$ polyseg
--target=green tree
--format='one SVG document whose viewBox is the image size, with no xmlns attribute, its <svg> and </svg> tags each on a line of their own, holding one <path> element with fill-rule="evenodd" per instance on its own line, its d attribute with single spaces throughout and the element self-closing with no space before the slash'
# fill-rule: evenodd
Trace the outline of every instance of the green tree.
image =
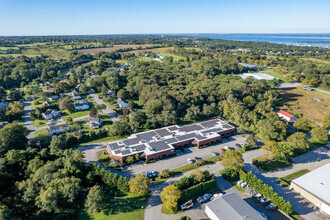
<svg viewBox="0 0 330 220">
<path fill-rule="evenodd" d="M 88 87 L 83 83 L 82 83 L 79 88 L 79 93 L 82 94 L 86 94 L 88 91 Z"/>
<path fill-rule="evenodd" d="M 106 97 L 108 94 L 108 90 L 104 84 L 101 89 L 101 94 L 100 92 L 101 97 Z"/>
<path fill-rule="evenodd" d="M 325 115 L 322 121 L 322 123 L 328 130 L 330 127 L 330 114 L 326 114 L 328 115 Z"/>
<path fill-rule="evenodd" d="M 296 132 L 287 138 L 288 141 L 290 145 L 294 147 L 296 149 L 308 149 L 309 147 L 308 141 L 305 134 L 301 132 Z"/>
<path fill-rule="evenodd" d="M 230 150 L 224 153 L 223 159 L 221 163 L 222 164 L 224 168 L 229 168 L 227 169 L 233 170 L 237 172 L 242 169 L 244 165 L 244 161 L 242 157 L 242 154 L 235 152 L 237 151 Z"/>
<path fill-rule="evenodd" d="M 11 214 L 11 212 L 9 208 L 0 202 L 0 219 L 3 220 L 8 220 L 12 219 Z"/>
<path fill-rule="evenodd" d="M 322 127 L 316 127 L 311 130 L 311 133 L 314 138 L 318 140 L 323 142 L 327 142 L 328 140 L 328 134 L 327 130 L 324 126 Z"/>
<path fill-rule="evenodd" d="M 245 142 L 245 144 L 247 144 L 251 146 L 252 148 L 256 148 L 258 146 L 257 143 L 257 139 L 255 135 L 253 134 L 252 134 L 248 136 Z"/>
<path fill-rule="evenodd" d="M 4 100 L 4 98 L 5 100 L 7 95 L 6 92 L 2 86 L 0 86 L 0 101 Z"/>
<path fill-rule="evenodd" d="M 4 155 L 8 150 L 13 149 L 25 149 L 26 146 L 28 142 L 27 136 L 29 133 L 28 129 L 21 124 L 14 122 L 14 123 L 6 125 L 5 127 L 0 130 L 0 151 L 1 155 Z"/>
<path fill-rule="evenodd" d="M 145 175 L 141 173 L 137 175 L 135 176 L 137 177 L 129 179 L 129 188 L 131 193 L 135 194 L 144 195 L 148 193 L 149 191 L 149 178 Z"/>
<path fill-rule="evenodd" d="M 162 170 L 160 174 L 158 176 L 161 178 L 166 178 L 170 177 L 170 173 L 169 169 L 165 169 L 163 170 Z"/>
<path fill-rule="evenodd" d="M 67 148 L 67 144 L 66 137 L 65 135 L 61 135 L 53 137 L 49 146 L 49 148 L 51 153 L 59 155 L 62 151 L 63 150 Z"/>
<path fill-rule="evenodd" d="M 168 210 L 171 212 L 175 213 L 177 210 L 178 205 L 178 201 L 181 195 L 181 192 L 177 186 L 171 185 L 167 185 L 169 186 L 164 187 L 160 195 L 161 199 L 166 210 Z"/>
<path fill-rule="evenodd" d="M 300 117 L 302 118 L 298 118 L 293 124 L 293 126 L 299 130 L 305 131 L 309 131 L 312 127 L 312 123 L 309 119 L 305 117 Z"/>
<path fill-rule="evenodd" d="M 90 117 L 95 117 L 99 114 L 98 113 L 95 107 L 93 106 L 90 111 L 90 115 L 89 113 Z"/>
<path fill-rule="evenodd" d="M 89 213 L 92 213 L 99 212 L 103 209 L 105 200 L 105 196 L 103 191 L 100 186 L 96 185 L 95 185 L 89 190 L 85 204 L 85 207 L 87 207 Z"/>
<path fill-rule="evenodd" d="M 71 97 L 65 97 L 59 100 L 59 104 L 58 105 L 60 110 L 63 110 L 68 109 L 66 110 L 71 111 L 72 101 L 70 98 Z"/>
<path fill-rule="evenodd" d="M 134 158 L 132 156 L 128 156 L 125 161 L 127 164 L 133 164 L 134 162 Z"/>
<path fill-rule="evenodd" d="M 277 143 L 278 154 L 277 154 L 273 157 L 276 159 L 288 161 L 290 160 L 294 153 L 294 150 L 292 146 L 284 142 L 279 142 L 281 143 Z"/>
<path fill-rule="evenodd" d="M 204 171 L 202 171 L 198 169 L 194 171 L 190 174 L 190 177 L 192 177 L 198 182 L 204 182 L 205 180 L 205 176 L 203 172 Z"/>
</svg>

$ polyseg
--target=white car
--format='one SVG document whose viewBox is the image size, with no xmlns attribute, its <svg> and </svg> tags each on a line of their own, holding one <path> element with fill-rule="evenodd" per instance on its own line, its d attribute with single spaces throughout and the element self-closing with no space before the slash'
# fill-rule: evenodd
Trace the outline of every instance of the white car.
<svg viewBox="0 0 330 220">
<path fill-rule="evenodd" d="M 188 209 L 194 206 L 194 202 L 193 204 L 192 200 L 189 200 L 189 201 L 180 206 L 182 210 Z"/>
<path fill-rule="evenodd" d="M 230 148 L 227 146 L 224 147 L 225 150 L 229 150 Z"/>
<path fill-rule="evenodd" d="M 191 159 L 189 158 L 188 158 L 187 161 L 191 164 L 195 162 Z"/>
</svg>

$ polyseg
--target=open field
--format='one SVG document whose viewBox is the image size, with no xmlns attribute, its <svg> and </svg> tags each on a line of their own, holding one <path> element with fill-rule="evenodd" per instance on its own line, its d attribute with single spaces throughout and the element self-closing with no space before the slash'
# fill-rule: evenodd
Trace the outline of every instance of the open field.
<svg viewBox="0 0 330 220">
<path fill-rule="evenodd" d="M 88 220 L 92 219 L 99 220 L 142 220 L 143 218 L 144 208 L 148 198 L 147 196 L 125 195 L 116 195 L 121 193 L 115 193 L 115 195 L 111 195 L 106 192 L 106 207 L 102 212 L 98 213 L 88 214 L 85 208 L 79 215 L 79 220 Z"/>
<path fill-rule="evenodd" d="M 285 78 L 282 74 L 278 73 L 272 69 L 266 69 L 268 70 L 264 70 L 260 72 L 270 75 L 283 81 L 283 82 L 287 82 Z"/>
<path fill-rule="evenodd" d="M 136 49 L 141 47 L 142 48 L 150 47 L 153 45 L 134 45 L 136 44 L 128 45 L 130 44 L 126 45 L 122 44 L 123 45 L 113 45 L 113 47 L 99 48 L 86 49 L 78 50 L 79 53 L 90 53 L 107 52 L 112 52 L 121 49 L 125 49 L 129 48 Z"/>
<path fill-rule="evenodd" d="M 284 105 L 288 107 L 295 113 L 301 114 L 309 118 L 315 122 L 320 123 L 325 115 L 330 112 L 330 95 L 316 91 L 307 91 L 300 88 L 288 90 L 278 90 L 280 94 L 280 98 L 282 99 Z M 311 101 L 314 98 L 322 100 L 322 102 Z"/>
<path fill-rule="evenodd" d="M 172 56 L 175 61 L 182 59 L 186 59 L 184 57 L 177 55 L 173 53 L 174 47 L 163 47 L 163 48 L 145 49 L 144 50 L 130 51 L 124 52 L 124 54 L 139 52 L 144 53 L 148 52 L 157 53 L 163 56 Z M 137 58 L 144 61 L 150 61 L 145 59 L 147 58 L 143 56 L 144 57 Z"/>
<path fill-rule="evenodd" d="M 0 51 L 3 50 L 1 51 L 5 51 L 9 49 L 20 49 L 17 47 L 6 47 L 0 46 Z"/>
<path fill-rule="evenodd" d="M 330 64 L 330 60 L 323 60 L 315 58 L 300 58 L 303 60 L 308 60 L 321 63 Z"/>
</svg>

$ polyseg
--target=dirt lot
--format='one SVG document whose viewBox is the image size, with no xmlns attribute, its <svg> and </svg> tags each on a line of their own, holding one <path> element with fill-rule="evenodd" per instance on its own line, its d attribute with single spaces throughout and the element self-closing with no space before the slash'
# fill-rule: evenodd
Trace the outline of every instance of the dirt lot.
<svg viewBox="0 0 330 220">
<path fill-rule="evenodd" d="M 134 45 L 136 44 L 127 45 L 121 44 L 123 45 L 113 45 L 113 47 L 99 48 L 86 49 L 78 50 L 79 53 L 90 53 L 107 52 L 112 52 L 121 49 L 131 48 L 136 49 L 140 47 L 144 48 L 149 47 L 151 47 L 151 45 Z"/>
<path fill-rule="evenodd" d="M 288 108 L 294 112 L 292 113 L 298 113 L 306 116 L 317 123 L 321 123 L 322 120 L 325 115 L 330 112 L 330 95 L 326 94 L 316 91 L 307 91 L 300 88 L 285 90 L 279 90 L 281 97 L 285 106 L 290 107 Z"/>
</svg>

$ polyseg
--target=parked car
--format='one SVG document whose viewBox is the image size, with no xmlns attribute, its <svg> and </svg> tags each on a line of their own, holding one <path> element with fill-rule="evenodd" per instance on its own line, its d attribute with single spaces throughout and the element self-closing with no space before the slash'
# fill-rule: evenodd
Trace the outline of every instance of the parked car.
<svg viewBox="0 0 330 220">
<path fill-rule="evenodd" d="M 152 171 L 152 176 L 156 177 L 158 174 L 158 172 L 156 171 Z"/>
<path fill-rule="evenodd" d="M 213 194 L 214 195 L 210 198 L 210 202 L 211 201 L 219 197 L 223 196 L 223 193 L 217 193 Z"/>
<path fill-rule="evenodd" d="M 265 207 L 267 210 L 275 210 L 277 207 L 274 205 L 269 205 Z"/>
<path fill-rule="evenodd" d="M 150 178 L 151 177 L 153 176 L 152 172 L 148 171 L 146 172 L 146 176 Z"/>
<path fill-rule="evenodd" d="M 266 197 L 261 199 L 260 198 L 260 203 L 265 204 L 269 203 L 270 201 L 270 199 Z"/>
<path fill-rule="evenodd" d="M 236 143 L 236 147 L 241 148 L 243 147 L 239 144 L 237 143 Z"/>
<path fill-rule="evenodd" d="M 194 160 L 193 160 L 189 158 L 187 160 L 190 164 L 194 163 Z"/>
<path fill-rule="evenodd" d="M 230 148 L 227 146 L 224 147 L 225 150 L 229 150 Z"/>
<path fill-rule="evenodd" d="M 220 154 L 216 152 L 212 152 L 212 155 L 216 156 Z"/>
<path fill-rule="evenodd" d="M 197 198 L 197 201 L 200 203 L 202 203 L 210 199 L 212 196 L 211 194 L 206 194 L 208 193 L 204 194 L 204 195 Z"/>
<path fill-rule="evenodd" d="M 226 150 L 223 148 L 221 148 L 221 151 L 224 153 Z"/>
<path fill-rule="evenodd" d="M 190 208 L 194 206 L 194 202 L 193 204 L 192 200 L 189 200 L 189 201 L 185 203 L 180 206 L 182 210 L 185 210 Z"/>
</svg>

